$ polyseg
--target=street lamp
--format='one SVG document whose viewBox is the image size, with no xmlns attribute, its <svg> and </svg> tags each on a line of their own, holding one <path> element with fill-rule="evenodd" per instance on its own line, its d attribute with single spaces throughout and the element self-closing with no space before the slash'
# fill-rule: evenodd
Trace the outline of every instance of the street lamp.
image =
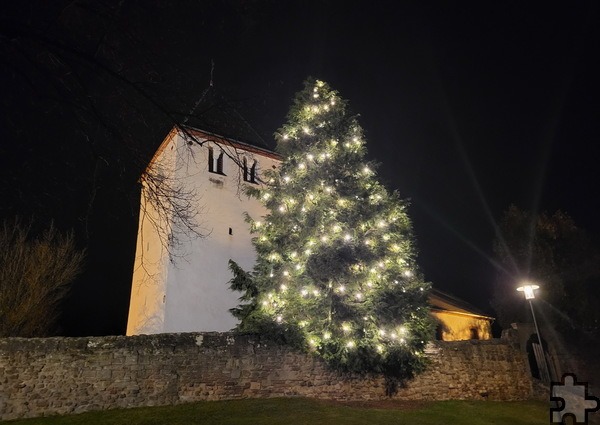
<svg viewBox="0 0 600 425">
<path fill-rule="evenodd" d="M 540 371 L 540 375 L 544 381 L 549 382 L 550 380 L 549 375 L 549 371 L 545 356 L 544 350 L 541 338 L 540 333 L 531 299 L 535 299 L 534 291 L 540 288 L 538 285 L 527 282 L 524 282 L 523 286 L 517 288 L 517 291 L 524 293 L 526 299 L 529 303 L 538 339 L 539 344 L 541 349 L 541 356 L 543 360 L 543 364 L 544 372 Z"/>
</svg>

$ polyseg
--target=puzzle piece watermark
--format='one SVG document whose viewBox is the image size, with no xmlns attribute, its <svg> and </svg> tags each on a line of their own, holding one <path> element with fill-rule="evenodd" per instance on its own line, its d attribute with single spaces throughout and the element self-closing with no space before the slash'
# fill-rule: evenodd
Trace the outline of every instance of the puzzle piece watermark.
<svg viewBox="0 0 600 425">
<path fill-rule="evenodd" d="M 550 412 L 550 423 L 560 423 L 569 416 L 573 419 L 575 423 L 588 423 L 588 413 L 597 411 L 600 407 L 600 400 L 594 396 L 588 395 L 587 390 L 587 382 L 582 382 L 578 383 L 574 374 L 565 374 L 562 378 L 561 382 L 551 382 L 551 392 L 550 401 L 558 403 L 558 407 L 551 407 Z"/>
</svg>

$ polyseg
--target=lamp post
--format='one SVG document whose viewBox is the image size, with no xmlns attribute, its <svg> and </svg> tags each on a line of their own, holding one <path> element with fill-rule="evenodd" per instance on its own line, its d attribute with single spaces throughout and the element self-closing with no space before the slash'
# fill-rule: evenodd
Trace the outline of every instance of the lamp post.
<svg viewBox="0 0 600 425">
<path fill-rule="evenodd" d="M 543 371 L 540 371 L 540 377 L 546 382 L 550 381 L 548 365 L 547 364 L 543 346 L 540 333 L 535 314 L 531 300 L 535 298 L 534 290 L 539 289 L 539 286 L 528 282 L 524 282 L 523 286 L 517 288 L 517 291 L 524 293 L 526 299 L 529 303 L 533 319 L 536 332 L 541 351 L 541 356 L 543 360 Z"/>
</svg>

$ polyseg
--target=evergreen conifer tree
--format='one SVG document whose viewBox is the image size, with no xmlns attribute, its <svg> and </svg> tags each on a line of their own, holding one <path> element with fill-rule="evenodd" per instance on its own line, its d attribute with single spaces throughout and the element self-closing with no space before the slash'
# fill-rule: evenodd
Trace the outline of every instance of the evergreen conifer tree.
<svg viewBox="0 0 600 425">
<path fill-rule="evenodd" d="M 242 304 L 231 312 L 241 320 L 239 330 L 267 334 L 320 355 L 332 365 L 346 371 L 379 372 L 404 379 L 419 371 L 425 363 L 423 352 L 432 330 L 427 301 L 429 285 L 423 281 L 416 264 L 411 224 L 406 212 L 406 205 L 396 193 L 390 193 L 377 181 L 374 164 L 366 160 L 365 138 L 356 117 L 347 111 L 347 103 L 323 81 L 307 80 L 304 90 L 297 94 L 286 123 L 277 133 L 277 150 L 283 158 L 280 168 L 265 173 L 265 186 L 250 191 L 261 200 L 269 212 L 265 217 L 249 217 L 258 259 L 253 271 L 245 272 L 232 262 L 231 267 L 235 277 L 231 282 L 232 289 L 243 291 Z"/>
</svg>

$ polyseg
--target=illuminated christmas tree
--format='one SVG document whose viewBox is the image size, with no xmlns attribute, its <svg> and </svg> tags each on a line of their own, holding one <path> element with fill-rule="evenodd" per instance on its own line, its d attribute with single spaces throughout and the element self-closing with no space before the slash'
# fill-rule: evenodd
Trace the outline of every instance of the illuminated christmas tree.
<svg viewBox="0 0 600 425">
<path fill-rule="evenodd" d="M 345 101 L 322 81 L 306 81 L 304 90 L 297 94 L 286 123 L 277 133 L 277 151 L 284 157 L 280 168 L 266 172 L 266 186 L 251 191 L 270 211 L 265 217 L 249 217 L 258 259 L 254 271 L 247 273 L 231 262 L 234 275 L 231 288 L 244 291 L 243 304 L 231 312 L 242 321 L 238 330 L 263 333 L 314 352 L 341 370 L 381 373 L 407 379 L 424 366 L 423 350 L 431 334 L 432 327 L 427 304 L 429 285 L 423 281 L 416 267 L 411 224 L 406 212 L 406 204 L 394 193 L 389 193 L 376 179 L 376 167 L 366 159 L 365 139 L 356 117 L 348 113 Z"/>
</svg>

